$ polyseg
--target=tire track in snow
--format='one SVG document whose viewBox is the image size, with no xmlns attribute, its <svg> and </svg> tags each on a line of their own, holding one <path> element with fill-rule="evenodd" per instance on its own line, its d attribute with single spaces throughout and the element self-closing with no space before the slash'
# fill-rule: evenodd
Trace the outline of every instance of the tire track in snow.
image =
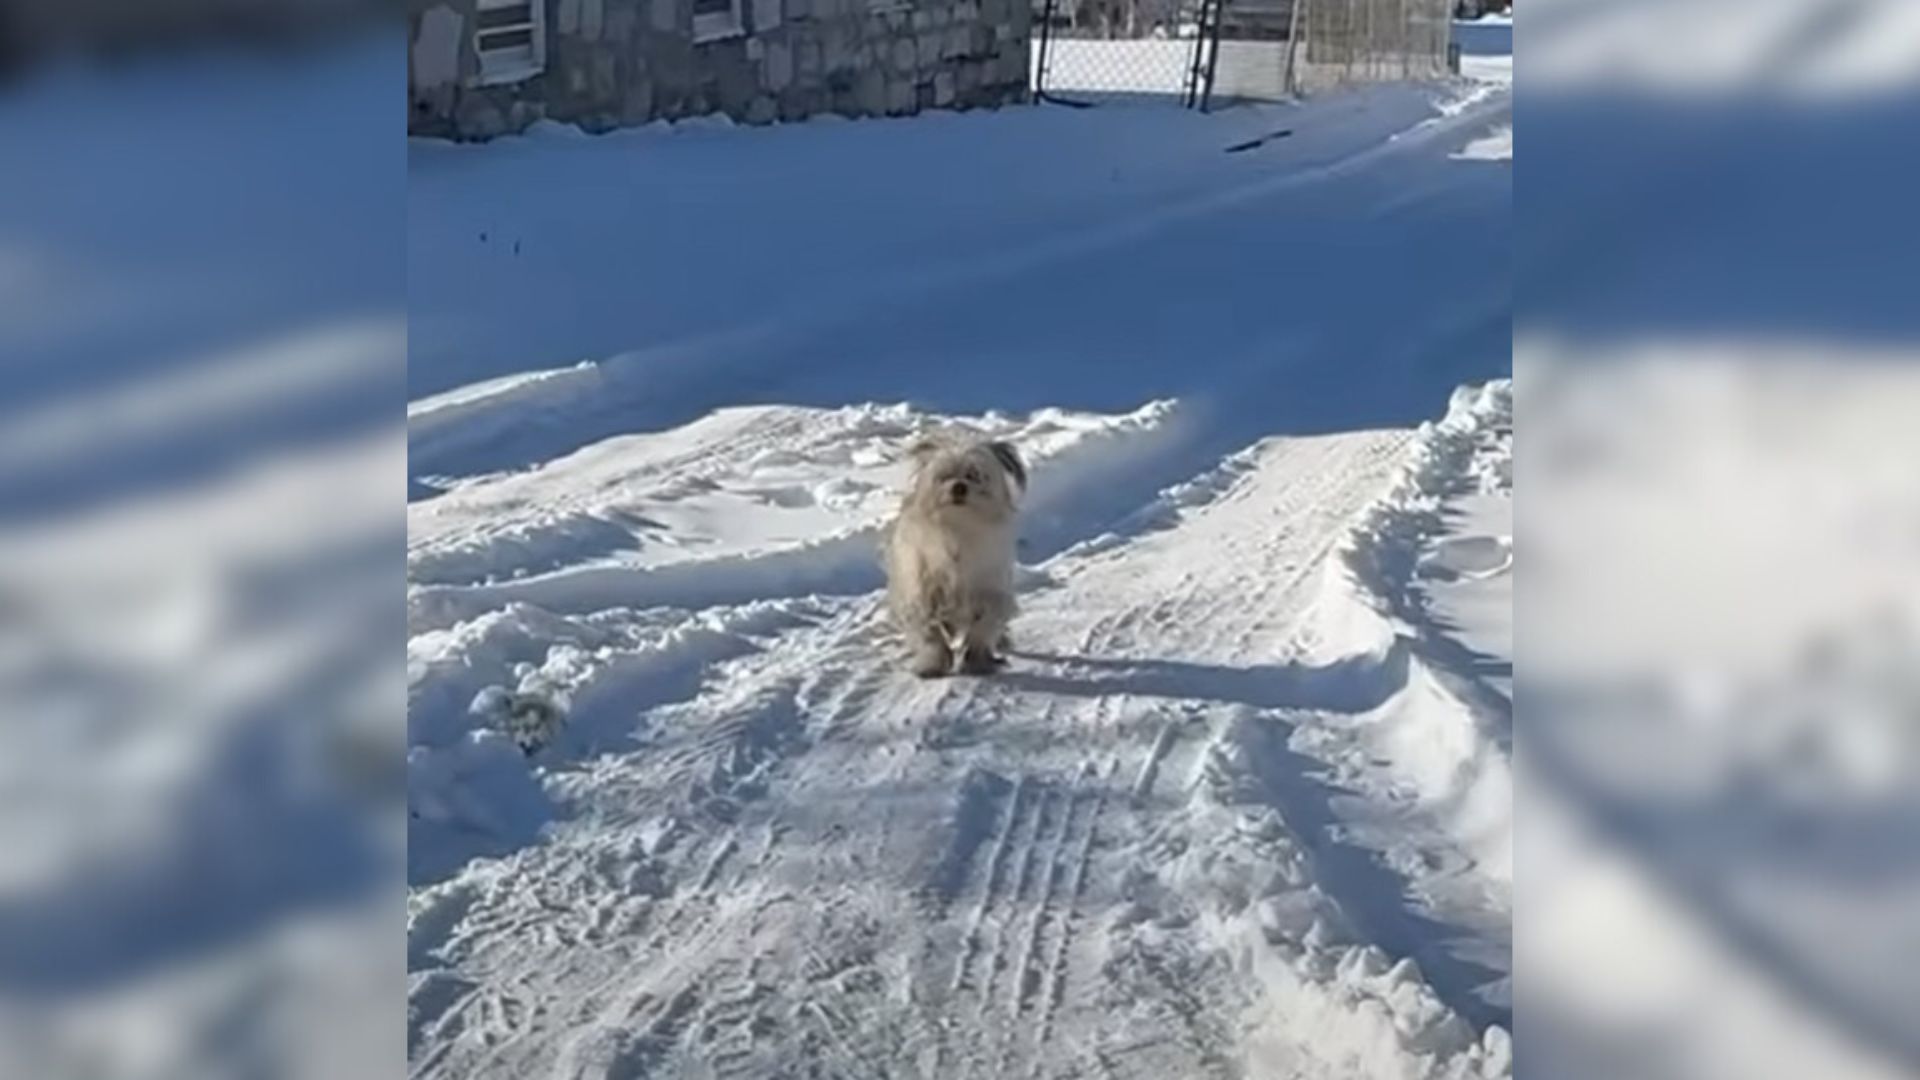
<svg viewBox="0 0 1920 1080">
<path fill-rule="evenodd" d="M 1101 768 L 1086 761 L 1071 782 L 1022 775 L 1010 785 L 1000 808 L 992 846 L 963 892 L 974 894 L 949 988 L 946 1012 L 964 1008 L 974 1018 L 970 1031 L 989 1032 L 988 1045 L 959 1047 L 973 1074 L 995 1077 L 1014 1076 L 1025 1057 L 1044 1053 L 1044 1035 L 1029 1048 L 1023 1017 L 1048 1025 L 1066 991 L 1069 948 L 1095 836 L 1106 804 L 1106 786 L 1118 764 L 1116 758 Z"/>
<path fill-rule="evenodd" d="M 1039 1056 L 1047 1045 L 1053 1022 L 1064 998 L 1069 972 L 1069 956 L 1089 863 L 1107 801 L 1108 785 L 1119 764 L 1118 757 L 1110 760 L 1103 776 L 1097 778 L 1091 798 L 1092 805 L 1084 818 L 1084 828 L 1074 849 L 1064 896 L 1064 908 L 1051 955 L 1045 966 L 1043 996 L 1038 1022 L 1036 1026 L 1034 1076 L 1040 1075 L 1043 1059 Z"/>
<path fill-rule="evenodd" d="M 974 970 L 974 965 L 989 910 L 993 907 L 1013 833 L 1027 792 L 1027 779 L 1023 776 L 1015 780 L 1005 804 L 979 893 L 972 908 L 950 989 L 955 995 L 973 990 L 978 977 Z"/>
<path fill-rule="evenodd" d="M 725 958 L 714 965 L 701 979 L 711 988 L 703 1003 L 692 1037 L 693 1042 L 704 1047 L 701 1055 L 712 1068 L 716 1080 L 733 1080 L 753 1075 L 757 1050 L 754 1032 L 760 1016 L 759 1006 L 765 992 L 753 974 L 755 957 L 743 962 L 734 958 Z"/>
<path fill-rule="evenodd" d="M 1030 978 L 1037 977 L 1044 925 L 1055 916 L 1056 890 L 1060 877 L 1060 857 L 1075 805 L 1074 789 L 1069 785 L 1059 785 L 1052 789 L 1046 808 L 1052 811 L 1052 820 L 1047 822 L 1044 810 L 1036 819 L 1036 830 L 1045 833 L 1035 846 L 1044 862 L 1044 871 L 1037 873 L 1034 896 L 1023 904 L 1024 912 L 1017 910 L 1011 924 L 1019 950 L 1016 959 L 1009 965 L 1010 979 L 1004 1000 L 1006 1020 L 993 1028 L 999 1033 L 1001 1043 L 992 1076 L 1006 1076 L 1018 1051 L 1021 1033 L 1019 1023 L 1031 997 Z M 1023 913 L 1028 924 L 1023 935 L 1019 928 L 1019 918 Z"/>
<path fill-rule="evenodd" d="M 1008 888 L 997 895 L 989 893 L 990 917 L 986 919 L 987 946 L 983 955 L 984 981 L 975 997 L 973 1012 L 975 1030 L 994 1031 L 998 1022 L 992 1015 L 997 986 L 1009 962 L 1007 954 L 1010 925 L 1017 916 L 1031 876 L 1032 862 L 1049 794 L 1044 784 L 1033 782 L 1028 785 L 1034 795 L 1023 804 L 1025 811 L 1014 818 L 1011 844 L 1016 862 L 1010 872 Z"/>
</svg>

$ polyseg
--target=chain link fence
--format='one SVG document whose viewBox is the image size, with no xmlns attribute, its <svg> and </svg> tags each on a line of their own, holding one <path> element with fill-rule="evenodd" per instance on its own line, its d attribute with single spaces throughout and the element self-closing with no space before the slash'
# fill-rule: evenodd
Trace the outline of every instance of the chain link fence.
<svg viewBox="0 0 1920 1080">
<path fill-rule="evenodd" d="M 1275 100 L 1353 82 L 1433 78 L 1453 70 L 1450 22 L 1456 0 L 1036 0 L 1032 84 L 1037 99 L 1080 105 L 1125 98 L 1169 100 L 1202 107 L 1230 100 Z"/>
</svg>

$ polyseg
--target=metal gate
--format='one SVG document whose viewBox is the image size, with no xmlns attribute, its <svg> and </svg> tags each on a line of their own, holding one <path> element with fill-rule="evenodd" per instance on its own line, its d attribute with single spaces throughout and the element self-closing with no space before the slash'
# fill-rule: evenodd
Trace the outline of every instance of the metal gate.
<svg viewBox="0 0 1920 1080">
<path fill-rule="evenodd" d="M 1034 0 L 1036 25 L 1032 83 L 1035 99 L 1078 106 L 1118 100 L 1156 100 L 1204 109 L 1223 100 L 1277 100 L 1350 82 L 1436 78 L 1449 72 L 1452 0 Z"/>
</svg>

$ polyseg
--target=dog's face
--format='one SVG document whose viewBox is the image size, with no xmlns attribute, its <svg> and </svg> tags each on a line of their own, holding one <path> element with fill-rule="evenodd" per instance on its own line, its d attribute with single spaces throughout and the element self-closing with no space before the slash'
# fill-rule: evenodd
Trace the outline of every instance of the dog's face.
<svg viewBox="0 0 1920 1080">
<path fill-rule="evenodd" d="M 1025 467 L 1011 445 L 1003 442 L 972 442 L 934 438 L 919 441 L 910 452 L 915 464 L 907 501 L 912 508 L 922 513 L 948 519 L 970 518 L 997 523 L 1012 518 L 1026 481 Z"/>
</svg>

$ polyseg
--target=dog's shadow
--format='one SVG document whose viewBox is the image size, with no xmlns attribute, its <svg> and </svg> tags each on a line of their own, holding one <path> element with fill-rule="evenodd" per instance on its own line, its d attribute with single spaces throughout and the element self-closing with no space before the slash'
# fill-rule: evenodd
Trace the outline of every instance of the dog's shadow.
<svg viewBox="0 0 1920 1080">
<path fill-rule="evenodd" d="M 996 678 L 1013 688 L 1035 692 L 1086 697 L 1124 695 L 1200 699 L 1267 709 L 1361 712 L 1377 708 L 1406 683 L 1408 654 L 1405 642 L 1399 640 L 1382 655 L 1363 655 L 1323 665 L 1289 663 L 1235 667 L 1159 659 L 1098 657 L 1008 650 L 1009 664 Z"/>
</svg>

